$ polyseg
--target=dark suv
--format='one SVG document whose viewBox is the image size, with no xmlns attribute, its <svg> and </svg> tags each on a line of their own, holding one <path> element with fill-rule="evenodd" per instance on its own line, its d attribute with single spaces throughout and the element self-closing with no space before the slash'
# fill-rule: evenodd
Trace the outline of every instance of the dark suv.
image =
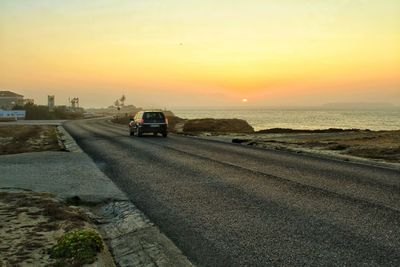
<svg viewBox="0 0 400 267">
<path fill-rule="evenodd" d="M 155 135 L 161 133 L 163 137 L 167 137 L 168 120 L 167 119 L 163 112 L 157 111 L 139 111 L 131 120 L 129 124 L 129 132 L 131 136 L 134 136 L 135 134 L 140 137 L 144 133 L 152 133 Z"/>
</svg>

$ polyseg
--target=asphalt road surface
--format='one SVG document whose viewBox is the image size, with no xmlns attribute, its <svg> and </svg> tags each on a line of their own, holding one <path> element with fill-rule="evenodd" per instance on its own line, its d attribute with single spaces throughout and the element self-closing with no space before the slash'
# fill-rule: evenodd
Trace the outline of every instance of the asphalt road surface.
<svg viewBox="0 0 400 267">
<path fill-rule="evenodd" d="M 140 209 L 198 266 L 319 266 L 324 265 L 347 266 L 400 266 L 400 171 L 326 159 L 283 151 L 266 150 L 238 145 L 172 135 L 167 138 L 149 136 L 129 137 L 127 127 L 115 125 L 105 120 L 68 121 L 65 126 L 83 149 L 129 198 Z"/>
</svg>

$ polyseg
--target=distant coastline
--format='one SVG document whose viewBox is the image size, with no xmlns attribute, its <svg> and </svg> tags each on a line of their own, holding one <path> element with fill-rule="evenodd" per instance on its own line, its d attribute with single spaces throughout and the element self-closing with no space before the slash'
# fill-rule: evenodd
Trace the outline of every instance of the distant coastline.
<svg viewBox="0 0 400 267">
<path fill-rule="evenodd" d="M 322 105 L 313 105 L 307 106 L 303 105 L 273 106 L 250 106 L 246 105 L 226 106 L 182 106 L 170 107 L 171 110 L 222 110 L 226 109 L 231 110 L 241 110 L 245 109 L 254 110 L 313 110 L 334 110 L 338 109 L 351 110 L 400 110 L 400 104 L 397 105 L 389 103 L 327 103 Z"/>
</svg>

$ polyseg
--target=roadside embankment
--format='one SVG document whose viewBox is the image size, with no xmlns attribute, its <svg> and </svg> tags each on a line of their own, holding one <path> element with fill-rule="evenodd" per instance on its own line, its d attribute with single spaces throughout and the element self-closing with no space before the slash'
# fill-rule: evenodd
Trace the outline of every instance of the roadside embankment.
<svg viewBox="0 0 400 267">
<path fill-rule="evenodd" d="M 57 128 L 55 126 L 43 125 L 8 125 L 4 126 L 0 126 L 0 155 L 7 154 L 14 154 L 28 152 L 53 151 L 60 151 L 64 150 L 63 144 L 59 142 Z"/>
<path fill-rule="evenodd" d="M 376 131 L 353 129 L 334 129 L 312 130 L 278 129 L 268 129 L 252 134 L 241 134 L 235 133 L 214 135 L 216 134 L 205 133 L 198 135 L 199 137 L 233 143 L 269 149 L 293 151 L 299 153 L 309 153 L 336 158 L 344 160 L 359 161 L 369 164 L 386 164 L 385 166 L 400 168 L 400 130 L 394 131 Z"/>
<path fill-rule="evenodd" d="M 345 155 L 385 162 L 394 163 L 400 163 L 400 131 L 379 131 L 330 129 L 327 130 L 305 131 L 274 134 L 276 133 L 262 133 L 242 138 L 236 138 L 232 139 L 233 142 L 262 147 L 269 147 L 287 149 L 302 149 L 314 151 L 325 152 L 338 155 Z"/>
</svg>

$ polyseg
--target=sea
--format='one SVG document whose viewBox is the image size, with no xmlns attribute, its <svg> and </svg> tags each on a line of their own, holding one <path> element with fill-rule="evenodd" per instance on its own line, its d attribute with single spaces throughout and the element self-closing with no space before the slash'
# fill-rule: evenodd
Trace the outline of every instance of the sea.
<svg viewBox="0 0 400 267">
<path fill-rule="evenodd" d="M 309 109 L 296 108 L 292 109 L 260 108 L 177 108 L 172 110 L 176 116 L 189 119 L 202 118 L 236 118 L 246 120 L 256 131 L 264 129 L 277 128 L 306 129 L 326 129 L 331 128 L 354 129 L 385 130 L 400 130 L 400 108 L 394 109 L 353 110 L 349 109 L 338 110 L 320 109 L 313 108 Z"/>
</svg>

